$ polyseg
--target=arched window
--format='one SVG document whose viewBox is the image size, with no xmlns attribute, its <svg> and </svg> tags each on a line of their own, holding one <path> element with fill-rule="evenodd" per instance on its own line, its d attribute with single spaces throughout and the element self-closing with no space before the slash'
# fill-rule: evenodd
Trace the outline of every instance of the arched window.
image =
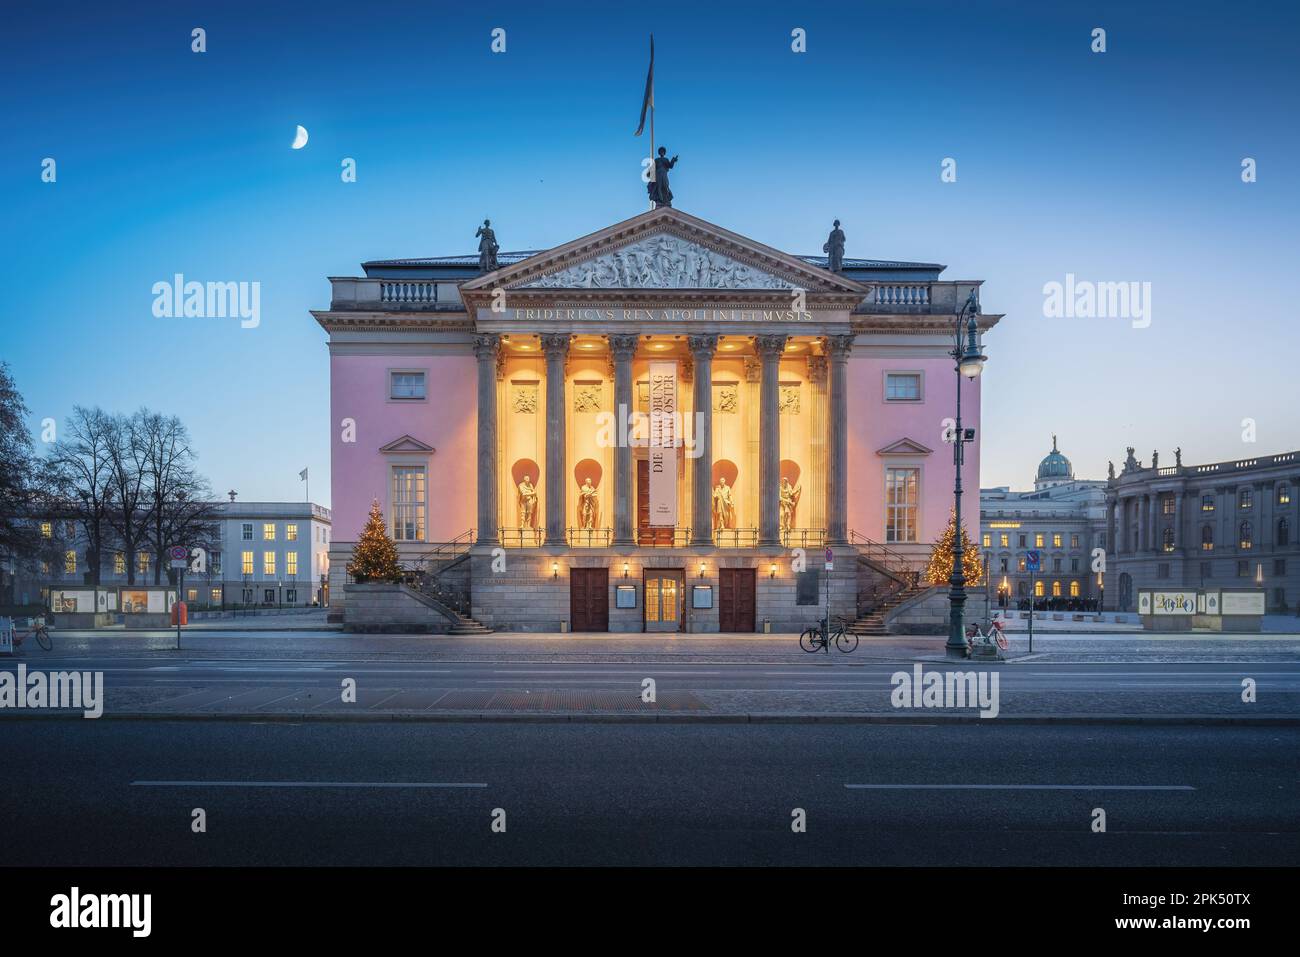
<svg viewBox="0 0 1300 957">
<path fill-rule="evenodd" d="M 1054 581 L 1052 584 L 1052 593 L 1053 597 L 1060 597 L 1062 593 L 1061 588 L 1061 583 L 1058 581 Z"/>
<path fill-rule="evenodd" d="M 1214 547 L 1214 534 L 1212 525 L 1204 525 L 1202 529 L 1201 540 L 1201 544 L 1203 551 L 1212 551 Z"/>
<path fill-rule="evenodd" d="M 1070 582 L 1070 596 L 1075 598 L 1079 597 L 1081 592 L 1080 583 L 1076 580 Z"/>
<path fill-rule="evenodd" d="M 1289 543 L 1289 522 L 1287 518 L 1283 517 L 1277 522 L 1277 531 L 1276 542 L 1278 546 L 1287 546 Z"/>
<path fill-rule="evenodd" d="M 1174 549 L 1174 528 L 1166 528 L 1163 533 L 1163 550 L 1167 552 L 1172 552 Z"/>
<path fill-rule="evenodd" d="M 1040 580 L 1034 582 L 1034 593 L 1035 597 L 1044 597 L 1044 582 Z"/>
<path fill-rule="evenodd" d="M 1250 522 L 1246 521 L 1241 523 L 1239 533 L 1239 547 L 1244 550 L 1251 549 L 1253 544 L 1252 533 L 1252 527 Z"/>
<path fill-rule="evenodd" d="M 1021 581 L 1017 583 L 1017 595 L 1021 597 L 1027 596 L 1028 592 L 1027 582 Z"/>
</svg>

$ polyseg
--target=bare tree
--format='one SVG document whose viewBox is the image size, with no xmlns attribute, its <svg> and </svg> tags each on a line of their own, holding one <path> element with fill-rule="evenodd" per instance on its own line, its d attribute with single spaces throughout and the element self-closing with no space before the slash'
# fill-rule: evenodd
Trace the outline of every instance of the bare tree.
<svg viewBox="0 0 1300 957">
<path fill-rule="evenodd" d="M 146 413 L 142 410 L 129 417 L 111 415 L 111 436 L 108 448 L 110 477 L 109 485 L 115 506 L 105 514 L 125 555 L 128 585 L 134 586 L 137 567 L 137 554 L 144 548 L 148 554 L 148 527 L 145 450 L 143 419 Z"/>
<path fill-rule="evenodd" d="M 56 503 L 54 487 L 44 461 L 34 455 L 31 437 L 25 424 L 29 412 L 10 373 L 8 364 L 0 362 L 0 592 L 14 601 L 12 584 L 4 584 L 5 574 L 13 575 L 19 567 L 33 566 L 40 561 L 53 562 L 57 560 L 59 541 L 55 523 L 49 518 Z M 51 533 L 47 536 L 42 531 L 48 528 Z"/>
<path fill-rule="evenodd" d="M 157 560 L 154 574 L 155 584 L 161 584 L 165 557 L 170 546 L 201 547 L 210 552 L 218 532 L 217 511 L 208 482 L 196 470 L 188 431 L 179 418 L 142 410 L 138 415 L 140 440 L 143 446 L 144 489 L 148 516 L 147 538 Z"/>
<path fill-rule="evenodd" d="M 103 557 L 114 536 L 109 514 L 114 507 L 114 488 L 113 449 L 118 425 L 112 416 L 101 409 L 76 406 L 66 423 L 64 436 L 55 443 L 48 457 L 65 507 L 82 529 L 88 546 L 87 563 L 97 593 L 100 585 Z"/>
</svg>

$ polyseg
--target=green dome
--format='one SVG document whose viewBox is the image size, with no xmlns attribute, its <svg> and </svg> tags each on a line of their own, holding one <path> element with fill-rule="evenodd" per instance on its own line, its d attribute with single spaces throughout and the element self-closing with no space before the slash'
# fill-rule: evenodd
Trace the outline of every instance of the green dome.
<svg viewBox="0 0 1300 957">
<path fill-rule="evenodd" d="M 1063 480 L 1067 481 L 1073 479 L 1073 470 L 1070 462 L 1057 448 L 1057 437 L 1053 434 L 1053 444 L 1051 452 L 1041 460 L 1037 473 L 1036 480 L 1040 482 L 1047 480 Z"/>
</svg>

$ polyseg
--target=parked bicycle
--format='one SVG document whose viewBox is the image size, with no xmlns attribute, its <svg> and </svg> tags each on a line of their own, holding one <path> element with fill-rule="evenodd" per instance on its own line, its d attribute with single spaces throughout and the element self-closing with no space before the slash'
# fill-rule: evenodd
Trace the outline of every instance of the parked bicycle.
<svg viewBox="0 0 1300 957">
<path fill-rule="evenodd" d="M 826 619 L 822 619 L 802 632 L 799 641 L 800 646 L 805 652 L 813 653 L 823 649 L 829 654 L 829 648 L 832 642 L 841 653 L 851 653 L 858 647 L 859 637 L 851 632 L 847 631 L 848 623 L 846 619 L 837 616 L 833 627 L 829 627 Z"/>
<path fill-rule="evenodd" d="M 987 632 L 982 631 L 977 623 L 972 623 L 968 626 L 966 634 L 966 648 L 965 657 L 971 658 L 976 642 L 986 645 L 996 644 L 998 648 L 1005 651 L 1009 645 L 1003 629 L 1001 620 L 994 618 L 991 623 Z"/>
<path fill-rule="evenodd" d="M 44 618 L 22 618 L 14 619 L 13 643 L 16 650 L 28 635 L 34 636 L 41 648 L 47 651 L 52 650 L 52 641 L 50 637 L 49 628 Z"/>
</svg>

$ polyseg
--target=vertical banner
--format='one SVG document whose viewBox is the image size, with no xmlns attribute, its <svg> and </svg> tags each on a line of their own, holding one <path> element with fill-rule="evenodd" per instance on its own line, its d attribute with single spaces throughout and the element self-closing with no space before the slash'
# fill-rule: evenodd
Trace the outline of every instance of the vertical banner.
<svg viewBox="0 0 1300 957">
<path fill-rule="evenodd" d="M 649 469 L 649 525 L 675 527 L 677 523 L 676 457 L 678 440 L 677 431 L 677 363 L 652 361 L 649 365 L 650 431 L 648 451 Z"/>
</svg>

